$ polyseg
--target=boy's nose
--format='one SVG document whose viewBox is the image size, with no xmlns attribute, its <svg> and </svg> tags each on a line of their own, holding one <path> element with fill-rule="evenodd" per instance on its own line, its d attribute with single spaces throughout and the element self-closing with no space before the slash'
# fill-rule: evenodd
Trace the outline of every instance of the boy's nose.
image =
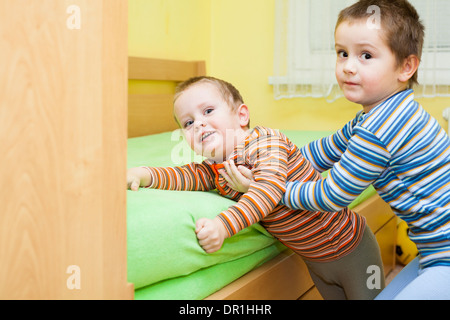
<svg viewBox="0 0 450 320">
<path fill-rule="evenodd" d="M 205 127 L 204 126 L 206 125 L 205 121 L 204 121 L 201 119 L 197 120 L 195 120 L 194 123 L 195 128 Z"/>
<path fill-rule="evenodd" d="M 352 58 L 351 60 L 350 57 L 344 64 L 343 71 L 346 73 L 354 74 L 356 71 L 356 65 Z"/>
</svg>

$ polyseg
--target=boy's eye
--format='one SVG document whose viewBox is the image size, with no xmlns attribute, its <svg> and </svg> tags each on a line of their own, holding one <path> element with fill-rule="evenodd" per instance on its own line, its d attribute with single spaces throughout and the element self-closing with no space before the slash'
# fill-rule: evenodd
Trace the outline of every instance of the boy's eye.
<svg viewBox="0 0 450 320">
<path fill-rule="evenodd" d="M 364 59 L 367 60 L 372 58 L 372 55 L 369 53 L 364 53 L 360 56 Z"/>
<path fill-rule="evenodd" d="M 213 110 L 213 108 L 208 108 L 205 110 L 205 114 L 208 114 L 212 112 Z"/>
<path fill-rule="evenodd" d="M 337 52 L 338 57 L 340 58 L 344 58 L 348 57 L 348 55 L 345 51 L 341 50 Z"/>
<path fill-rule="evenodd" d="M 193 124 L 193 121 L 191 120 L 189 120 L 184 123 L 184 128 L 186 128 Z"/>
</svg>

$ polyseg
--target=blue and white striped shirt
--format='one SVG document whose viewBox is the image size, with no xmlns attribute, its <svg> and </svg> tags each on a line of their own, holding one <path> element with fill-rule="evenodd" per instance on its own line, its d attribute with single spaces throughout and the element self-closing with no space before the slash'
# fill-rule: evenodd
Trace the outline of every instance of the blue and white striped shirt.
<svg viewBox="0 0 450 320">
<path fill-rule="evenodd" d="M 374 108 L 368 113 L 359 112 L 356 117 L 333 135 L 313 142 L 303 147 L 301 151 L 317 170 L 322 171 L 331 169 L 327 177 L 317 182 L 288 182 L 283 202 L 291 208 L 315 211 L 337 211 L 347 206 L 365 189 L 372 184 L 380 195 L 392 208 L 397 215 L 408 223 L 410 239 L 418 246 L 422 267 L 437 265 L 450 265 L 450 138 L 434 118 L 429 115 L 414 99 L 413 90 L 406 90 L 396 94 Z"/>
</svg>

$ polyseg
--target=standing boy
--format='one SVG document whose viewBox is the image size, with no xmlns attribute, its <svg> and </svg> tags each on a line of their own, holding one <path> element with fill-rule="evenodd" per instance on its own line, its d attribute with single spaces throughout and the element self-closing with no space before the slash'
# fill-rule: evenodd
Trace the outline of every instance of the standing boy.
<svg viewBox="0 0 450 320">
<path fill-rule="evenodd" d="M 393 209 L 397 215 L 408 223 L 410 239 L 418 245 L 419 259 L 406 266 L 403 274 L 379 296 L 380 299 L 450 299 L 450 138 L 439 125 L 414 99 L 412 85 L 417 83 L 417 72 L 422 51 L 424 28 L 414 7 L 407 0 L 362 0 L 340 12 L 335 31 L 335 44 L 337 56 L 336 75 L 340 87 L 348 100 L 362 105 L 363 110 L 340 130 L 329 137 L 313 142 L 301 149 L 303 154 L 319 172 L 331 169 L 326 179 L 316 182 L 288 182 L 283 202 L 292 209 L 327 211 L 337 211 L 346 206 L 362 192 L 371 183 L 380 195 Z M 373 18 L 369 7 L 375 5 L 380 9 L 380 28 L 375 28 L 368 20 Z"/>
</svg>

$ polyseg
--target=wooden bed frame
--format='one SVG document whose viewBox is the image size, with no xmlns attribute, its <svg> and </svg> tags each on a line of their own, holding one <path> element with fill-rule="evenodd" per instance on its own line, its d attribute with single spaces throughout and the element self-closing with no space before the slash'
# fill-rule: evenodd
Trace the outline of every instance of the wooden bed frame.
<svg viewBox="0 0 450 320">
<path fill-rule="evenodd" d="M 153 93 L 151 94 L 129 94 L 128 99 L 128 138 L 132 137 L 143 136 L 178 129 L 172 113 L 173 107 L 173 93 Z M 128 72 L 128 80 L 166 81 L 164 82 L 180 82 L 194 76 L 206 75 L 206 67 L 204 61 L 192 61 L 194 62 L 183 61 L 129 57 L 128 61 L 129 65 Z"/>
<path fill-rule="evenodd" d="M 291 251 L 287 250 L 208 297 L 205 299 L 265 300 L 322 299 L 315 287 L 310 277 L 306 266 L 302 259 Z M 128 98 L 128 137 L 134 137 L 158 133 L 177 129 L 172 112 L 173 93 L 130 94 Z M 366 217 L 368 225 L 374 233 L 380 246 L 384 266 L 385 276 L 393 270 L 395 263 L 395 252 L 397 221 L 394 214 L 389 207 L 377 194 L 368 199 L 353 210 Z M 129 80 L 143 80 L 179 82 L 194 76 L 206 75 L 205 61 L 181 61 L 145 58 L 129 57 Z"/>
</svg>

